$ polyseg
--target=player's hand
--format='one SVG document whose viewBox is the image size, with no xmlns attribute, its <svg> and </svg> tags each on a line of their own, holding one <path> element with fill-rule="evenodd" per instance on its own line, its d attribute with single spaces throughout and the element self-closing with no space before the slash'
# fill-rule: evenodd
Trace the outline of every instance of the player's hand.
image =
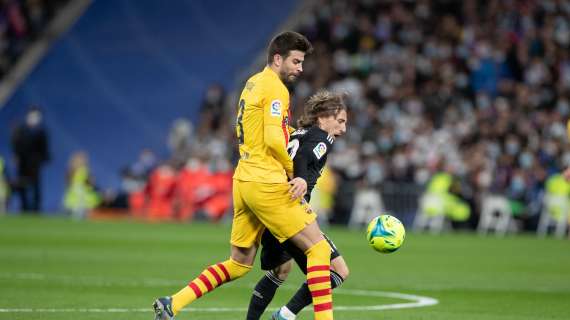
<svg viewBox="0 0 570 320">
<path fill-rule="evenodd" d="M 294 199 L 304 197 L 307 191 L 307 184 L 305 180 L 303 178 L 297 177 L 288 182 L 290 186 L 289 193 L 291 194 L 291 198 Z"/>
<path fill-rule="evenodd" d="M 567 182 L 568 180 L 570 183 L 570 167 L 568 167 L 563 173 L 563 175 Z"/>
</svg>

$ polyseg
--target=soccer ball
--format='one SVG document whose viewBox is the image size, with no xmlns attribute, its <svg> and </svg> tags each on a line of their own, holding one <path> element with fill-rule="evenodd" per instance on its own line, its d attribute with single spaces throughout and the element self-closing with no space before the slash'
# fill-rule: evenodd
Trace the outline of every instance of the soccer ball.
<svg viewBox="0 0 570 320">
<path fill-rule="evenodd" d="M 374 218 L 369 224 L 367 230 L 367 239 L 371 247 L 375 250 L 382 253 L 390 253 L 399 249 L 405 238 L 405 229 L 402 223 L 396 218 L 390 215 L 381 215 Z"/>
</svg>

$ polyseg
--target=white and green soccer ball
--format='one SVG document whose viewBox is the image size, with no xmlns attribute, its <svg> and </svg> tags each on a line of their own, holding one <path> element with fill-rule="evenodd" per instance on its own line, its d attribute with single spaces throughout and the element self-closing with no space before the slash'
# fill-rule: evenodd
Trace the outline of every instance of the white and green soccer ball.
<svg viewBox="0 0 570 320">
<path fill-rule="evenodd" d="M 404 241 L 405 237 L 405 229 L 402 223 L 396 218 L 390 215 L 381 215 L 376 217 L 369 223 L 366 234 L 369 245 L 375 250 L 382 253 L 390 253 L 399 249 Z"/>
</svg>

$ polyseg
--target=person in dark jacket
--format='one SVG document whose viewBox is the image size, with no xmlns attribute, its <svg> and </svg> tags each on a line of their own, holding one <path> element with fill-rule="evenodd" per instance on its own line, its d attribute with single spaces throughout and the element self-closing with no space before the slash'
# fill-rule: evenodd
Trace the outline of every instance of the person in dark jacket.
<svg viewBox="0 0 570 320">
<path fill-rule="evenodd" d="M 17 170 L 17 174 L 15 184 L 15 190 L 19 197 L 21 202 L 21 210 L 24 212 L 39 212 L 41 208 L 41 168 L 48 162 L 50 158 L 48 142 L 48 134 L 42 123 L 42 112 L 38 107 L 32 106 L 28 111 L 26 115 L 25 122 L 19 125 L 14 129 L 11 140 L 12 144 L 12 149 Z"/>
</svg>

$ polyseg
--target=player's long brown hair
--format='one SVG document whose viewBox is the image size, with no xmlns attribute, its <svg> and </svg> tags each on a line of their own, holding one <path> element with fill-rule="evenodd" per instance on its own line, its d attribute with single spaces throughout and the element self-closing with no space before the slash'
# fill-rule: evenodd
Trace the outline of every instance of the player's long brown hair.
<svg viewBox="0 0 570 320">
<path fill-rule="evenodd" d="M 348 110 L 344 101 L 345 94 L 336 94 L 326 90 L 320 90 L 309 98 L 309 99 L 305 105 L 304 113 L 298 121 L 297 124 L 299 127 L 306 128 L 317 124 L 318 118 L 321 117 L 337 116 L 342 110 Z"/>
</svg>

